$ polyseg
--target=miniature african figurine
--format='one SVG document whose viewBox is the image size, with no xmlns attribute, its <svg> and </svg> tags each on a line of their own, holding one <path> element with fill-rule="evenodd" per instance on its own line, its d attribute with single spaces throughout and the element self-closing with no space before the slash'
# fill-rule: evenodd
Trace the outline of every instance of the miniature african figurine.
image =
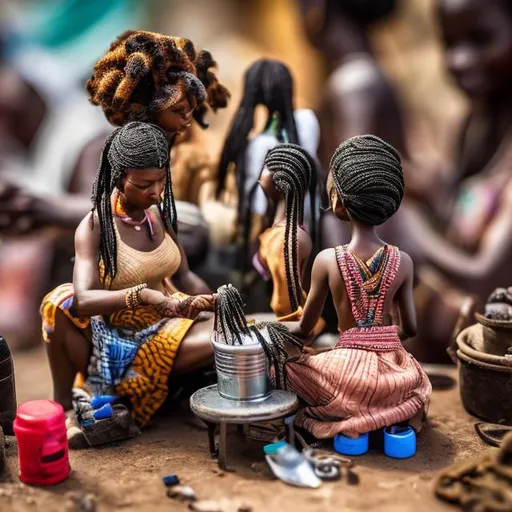
<svg viewBox="0 0 512 512">
<path fill-rule="evenodd" d="M 305 280 L 309 282 L 306 275 L 310 268 L 307 264 L 313 248 L 313 242 L 304 225 L 304 201 L 315 166 L 307 151 L 295 144 L 287 143 L 278 145 L 267 154 L 259 182 L 269 201 L 273 204 L 275 213 L 272 225 L 259 236 L 259 247 L 253 259 L 253 265 L 264 279 L 272 280 L 273 290 L 270 306 L 280 321 L 295 321 L 300 319 L 306 295 L 303 284 Z M 321 330 L 323 322 L 317 327 Z M 313 201 L 312 212 L 315 209 Z M 245 236 L 249 237 L 246 230 Z"/>
<path fill-rule="evenodd" d="M 404 183 L 400 157 L 397 150 L 374 135 L 352 137 L 340 145 L 331 159 L 328 186 L 329 201 L 338 219 L 351 221 L 353 237 L 348 245 L 324 250 L 314 259 L 311 286 L 297 334 L 310 335 L 321 314 L 328 292 L 332 293 L 338 316 L 339 340 L 333 349 L 313 355 L 306 354 L 287 365 L 288 385 L 306 404 L 297 415 L 295 424 L 306 429 L 317 438 L 326 438 L 341 434 L 352 437 L 394 424 L 408 421 L 418 431 L 428 406 L 431 384 L 418 363 L 403 348 L 401 340 L 416 333 L 416 317 L 413 300 L 413 266 L 411 258 L 396 247 L 387 244 L 376 235 L 375 227 L 385 222 L 398 210 L 404 193 Z"/>
<path fill-rule="evenodd" d="M 94 394 L 113 394 L 130 399 L 134 419 L 141 425 L 146 424 L 166 398 L 168 375 L 179 376 L 210 364 L 212 360 L 211 335 L 213 318 L 200 322 L 195 320 L 201 311 L 213 311 L 214 296 L 200 294 L 209 287 L 190 271 L 182 248 L 176 236 L 176 211 L 172 193 L 168 139 L 160 128 L 152 124 L 133 122 L 113 131 L 105 143 L 92 195 L 93 209 L 80 224 L 75 235 L 76 254 L 73 283 L 61 285 L 45 297 L 42 304 L 43 334 L 47 346 L 54 386 L 54 398 L 68 410 L 71 406 L 72 385 L 77 373 L 82 375 Z M 176 294 L 168 282 L 169 277 L 179 289 L 192 295 Z"/>
<path fill-rule="evenodd" d="M 263 59 L 252 64 L 245 74 L 243 95 L 237 112 L 233 120 L 222 151 L 218 171 L 218 195 L 224 190 L 226 179 L 230 166 L 234 164 L 239 198 L 238 217 L 239 235 L 244 232 L 244 223 L 249 212 L 261 216 L 265 214 L 267 207 L 267 202 L 264 194 L 257 184 L 267 153 L 279 143 L 288 142 L 302 146 L 315 159 L 320 136 L 318 122 L 313 112 L 306 109 L 294 110 L 293 99 L 293 80 L 289 70 L 282 62 Z M 252 139 L 248 137 L 255 124 L 255 109 L 260 105 L 266 107 L 266 118 L 264 131 Z M 309 189 L 310 202 L 306 206 L 305 215 L 307 222 L 311 217 L 311 210 L 317 186 L 316 173 L 312 173 Z M 258 235 L 261 231 L 256 230 Z"/>
</svg>

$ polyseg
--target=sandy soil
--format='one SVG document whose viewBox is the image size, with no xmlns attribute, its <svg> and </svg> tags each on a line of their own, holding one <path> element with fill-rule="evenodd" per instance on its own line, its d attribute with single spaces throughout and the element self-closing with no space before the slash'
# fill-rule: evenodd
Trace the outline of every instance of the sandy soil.
<svg viewBox="0 0 512 512">
<path fill-rule="evenodd" d="M 70 452 L 72 474 L 66 482 L 50 488 L 35 488 L 19 483 L 15 445 L 8 448 L 8 476 L 0 486 L 0 512 L 89 510 L 82 499 L 82 509 L 75 504 L 83 497 L 97 504 L 96 510 L 149 511 L 188 510 L 187 505 L 168 498 L 161 477 L 176 472 L 184 484 L 192 486 L 200 499 L 216 500 L 223 512 L 236 512 L 243 503 L 254 511 L 324 511 L 329 510 L 394 512 L 454 510 L 436 499 L 432 490 L 434 478 L 441 470 L 456 461 L 474 457 L 492 449 L 479 440 L 473 426 L 475 420 L 464 411 L 456 388 L 434 392 L 428 422 L 418 439 L 418 454 L 412 459 L 399 461 L 386 458 L 379 449 L 371 449 L 369 453 L 357 459 L 356 471 L 360 479 L 359 485 L 350 487 L 345 480 L 333 483 L 324 483 L 319 490 L 307 490 L 290 487 L 272 478 L 262 455 L 261 444 L 242 441 L 233 430 L 229 438 L 229 462 L 236 469 L 234 473 L 222 473 L 208 455 L 206 432 L 193 427 L 181 414 L 161 419 L 137 438 L 108 448 Z M 33 351 L 14 355 L 18 401 L 51 397 L 51 384 L 43 347 Z M 454 376 L 456 372 L 449 368 L 448 374 Z"/>
</svg>

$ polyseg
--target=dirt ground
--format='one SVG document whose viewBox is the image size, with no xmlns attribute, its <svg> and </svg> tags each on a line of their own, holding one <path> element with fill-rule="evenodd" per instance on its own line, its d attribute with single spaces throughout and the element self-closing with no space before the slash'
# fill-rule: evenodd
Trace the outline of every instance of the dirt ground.
<svg viewBox="0 0 512 512">
<path fill-rule="evenodd" d="M 236 512 L 243 504 L 253 511 L 325 511 L 329 510 L 394 512 L 455 510 L 436 499 L 433 493 L 433 482 L 439 471 L 456 461 L 476 457 L 491 449 L 478 438 L 473 427 L 475 420 L 464 411 L 456 386 L 446 390 L 436 390 L 433 395 L 428 422 L 418 439 L 418 453 L 413 459 L 395 460 L 385 457 L 379 449 L 373 448 L 368 454 L 357 458 L 355 470 L 361 480 L 357 486 L 350 485 L 344 480 L 333 483 L 325 483 L 317 490 L 298 489 L 273 479 L 265 463 L 260 444 L 242 441 L 233 430 L 228 440 L 228 457 L 235 473 L 222 473 L 208 454 L 206 432 L 193 427 L 182 414 L 160 419 L 138 438 L 105 448 L 70 452 L 71 477 L 55 487 L 43 488 L 30 487 L 19 483 L 16 450 L 13 444 L 8 448 L 7 476 L 0 486 L 0 512 L 55 512 L 77 510 L 84 512 L 94 510 L 85 506 L 85 501 L 96 502 L 96 511 L 186 511 L 187 505 L 167 497 L 161 477 L 171 473 L 178 474 L 182 483 L 193 487 L 200 499 L 216 500 L 223 512 Z M 43 347 L 33 351 L 14 355 L 18 401 L 51 397 L 51 384 Z M 442 370 L 446 375 L 455 376 L 456 371 L 451 368 Z"/>
</svg>

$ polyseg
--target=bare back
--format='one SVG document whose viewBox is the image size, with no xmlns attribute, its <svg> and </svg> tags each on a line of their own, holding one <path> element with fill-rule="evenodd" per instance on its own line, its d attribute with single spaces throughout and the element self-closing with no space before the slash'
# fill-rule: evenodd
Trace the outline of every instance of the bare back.
<svg viewBox="0 0 512 512">
<path fill-rule="evenodd" d="M 416 333 L 416 317 L 413 299 L 413 266 L 411 258 L 405 253 L 392 246 L 375 245 L 355 252 L 348 246 L 327 249 L 318 254 L 313 266 L 311 290 L 306 303 L 301 328 L 306 332 L 310 332 L 310 325 L 314 322 L 316 315 L 321 313 L 328 291 L 331 292 L 337 313 L 339 330 L 344 331 L 365 322 L 354 317 L 354 298 L 350 296 L 350 290 L 356 290 L 361 283 L 357 283 L 356 266 L 361 265 L 366 266 L 368 281 L 375 280 L 378 273 L 387 284 L 378 292 L 382 294 L 382 303 L 379 307 L 379 318 L 374 319 L 382 325 L 401 325 L 404 332 L 411 336 Z M 348 261 L 351 269 L 340 269 Z M 394 271 L 386 266 L 391 264 L 395 265 Z M 389 251 L 384 260 L 382 255 L 384 251 Z M 347 282 L 347 276 L 355 278 Z M 394 263 L 388 257 L 391 253 Z M 376 257 L 381 253 L 380 259 Z"/>
</svg>

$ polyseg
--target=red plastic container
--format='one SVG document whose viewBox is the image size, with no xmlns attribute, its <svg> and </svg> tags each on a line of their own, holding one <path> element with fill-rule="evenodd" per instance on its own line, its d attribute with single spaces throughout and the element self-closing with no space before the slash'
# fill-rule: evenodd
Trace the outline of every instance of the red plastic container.
<svg viewBox="0 0 512 512">
<path fill-rule="evenodd" d="M 51 485 L 56 484 L 68 478 L 70 471 L 64 409 L 60 404 L 49 400 L 36 400 L 23 403 L 18 408 L 14 424 L 14 430 L 18 445 L 18 453 L 20 472 L 20 478 L 24 483 L 32 485 Z"/>
</svg>

